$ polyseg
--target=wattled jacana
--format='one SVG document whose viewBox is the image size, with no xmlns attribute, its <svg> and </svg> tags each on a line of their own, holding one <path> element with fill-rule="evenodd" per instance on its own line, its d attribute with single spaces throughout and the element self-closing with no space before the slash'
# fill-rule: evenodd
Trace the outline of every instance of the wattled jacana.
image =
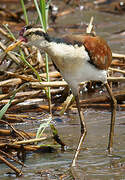
<svg viewBox="0 0 125 180">
<path fill-rule="evenodd" d="M 27 26 L 22 29 L 20 33 L 20 39 L 25 42 L 30 46 L 34 45 L 41 50 L 44 50 L 51 58 L 54 64 L 67 82 L 72 91 L 72 92 L 75 97 L 76 103 L 78 110 L 80 120 L 81 128 L 81 136 L 79 142 L 79 144 L 72 162 L 72 166 L 76 166 L 76 160 L 80 150 L 81 145 L 85 137 L 86 133 L 86 128 L 82 111 L 79 102 L 79 86 L 80 82 L 93 80 L 94 81 L 101 81 L 105 86 L 110 97 L 111 107 L 111 118 L 109 138 L 108 149 L 109 154 L 112 149 L 113 144 L 114 128 L 116 112 L 116 101 L 108 84 L 107 79 L 107 71 L 112 61 L 112 54 L 110 49 L 105 40 L 100 37 L 89 34 L 81 35 L 66 35 L 62 38 L 55 38 L 50 36 L 46 33 L 40 28 L 36 28 L 31 26 Z"/>
</svg>

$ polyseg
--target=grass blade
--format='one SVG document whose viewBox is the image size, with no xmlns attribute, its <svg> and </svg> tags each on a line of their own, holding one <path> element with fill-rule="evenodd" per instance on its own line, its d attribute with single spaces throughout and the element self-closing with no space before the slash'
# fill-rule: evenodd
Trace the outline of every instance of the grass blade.
<svg viewBox="0 0 125 180">
<path fill-rule="evenodd" d="M 16 41 L 16 39 L 10 29 L 9 29 L 7 24 L 3 24 L 4 28 L 5 27 L 9 34 L 11 38 L 15 41 Z"/>
<path fill-rule="evenodd" d="M 34 0 L 34 3 L 39 17 L 40 22 L 42 26 L 43 29 L 44 27 L 43 20 L 42 19 L 42 15 L 40 11 L 39 6 L 37 2 L 37 0 Z"/>
<path fill-rule="evenodd" d="M 41 82 L 41 79 L 38 72 L 35 70 L 36 69 L 32 67 L 32 66 L 25 58 L 23 51 L 20 49 L 20 54 L 21 56 L 20 57 L 25 64 L 33 70 L 33 71 L 36 75 L 38 80 Z"/>
<path fill-rule="evenodd" d="M 0 118 L 1 120 L 3 116 L 6 112 L 11 104 L 13 99 L 14 99 L 16 93 L 16 91 L 10 99 L 9 102 L 5 105 L 4 106 L 0 111 Z"/>
<path fill-rule="evenodd" d="M 24 2 L 25 1 L 21 0 L 21 4 L 24 14 L 26 26 L 27 25 L 29 24 L 27 13 L 26 10 L 24 3 Z"/>
<path fill-rule="evenodd" d="M 49 126 L 51 121 L 52 121 L 52 117 L 50 115 L 50 117 L 46 119 L 45 118 L 46 122 L 41 124 L 37 131 L 36 138 L 40 138 L 42 135 L 45 129 Z"/>
<path fill-rule="evenodd" d="M 42 16 L 43 28 L 46 33 L 47 28 L 46 15 L 46 5 L 45 0 L 40 0 L 40 11 Z"/>
</svg>

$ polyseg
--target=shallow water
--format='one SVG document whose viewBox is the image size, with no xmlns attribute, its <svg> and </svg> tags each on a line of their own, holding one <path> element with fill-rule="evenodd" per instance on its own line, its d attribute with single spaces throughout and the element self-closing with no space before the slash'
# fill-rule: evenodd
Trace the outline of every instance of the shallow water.
<svg viewBox="0 0 125 180">
<path fill-rule="evenodd" d="M 87 126 L 87 135 L 84 143 L 77 163 L 78 167 L 77 171 L 81 177 L 84 175 L 85 179 L 88 180 L 125 180 L 125 111 L 117 111 L 114 142 L 114 147 L 113 156 L 108 157 L 106 152 L 108 141 L 108 137 L 110 121 L 110 112 L 102 110 L 98 111 L 91 109 L 85 109 L 85 119 Z M 58 130 L 60 136 L 63 140 L 67 146 L 67 150 L 65 152 L 61 152 L 59 148 L 58 153 L 46 154 L 38 154 L 32 153 L 27 155 L 25 164 L 29 167 L 23 168 L 24 177 L 17 178 L 14 176 L 8 176 L 7 172 L 11 170 L 3 164 L 0 164 L 0 179 L 4 180 L 17 179 L 22 179 L 26 180 L 31 179 L 59 179 L 60 175 L 64 175 L 64 179 L 72 179 L 68 170 L 72 161 L 73 155 L 77 146 L 80 133 L 79 118 L 77 113 L 70 113 L 60 117 L 61 122 L 56 122 L 56 126 Z M 123 35 L 113 34 L 114 32 L 118 32 L 125 29 L 125 15 L 120 15 L 108 14 L 103 12 L 101 13 L 95 10 L 80 11 L 77 7 L 74 14 L 70 14 L 66 16 L 63 16 L 57 19 L 57 24 L 63 26 L 71 24 L 82 23 L 89 23 L 91 16 L 94 16 L 94 22 L 96 25 L 96 32 L 107 40 L 113 52 L 121 53 L 125 53 L 125 39 Z M 20 127 L 33 130 L 38 127 L 38 124 L 27 124 L 25 125 L 19 125 L 19 129 Z M 37 172 L 44 171 L 42 176 Z M 58 117 L 54 117 L 55 119 Z M 37 114 L 36 117 L 37 120 Z"/>
<path fill-rule="evenodd" d="M 125 124 L 124 122 L 125 116 L 124 112 L 117 112 L 115 131 L 114 146 L 113 156 L 109 157 L 106 151 L 108 140 L 109 127 L 110 121 L 110 112 L 104 111 L 95 111 L 90 109 L 85 112 L 85 118 L 88 132 L 83 146 L 77 162 L 78 167 L 77 171 L 79 175 L 83 176 L 84 173 L 85 179 L 111 179 L 116 180 L 120 179 L 125 179 L 125 140 L 124 142 L 125 136 L 124 130 L 125 128 Z M 67 146 L 67 150 L 65 152 L 61 152 L 59 148 L 57 153 L 48 153 L 44 154 L 28 153 L 25 163 L 28 167 L 24 168 L 23 169 L 24 176 L 19 178 L 20 179 L 42 179 L 38 172 L 43 171 L 47 171 L 47 176 L 45 172 L 44 172 L 47 177 L 51 179 L 59 179 L 61 174 L 66 174 L 66 179 L 72 179 L 68 170 L 70 166 L 76 146 L 77 146 L 78 140 L 80 133 L 80 129 L 78 116 L 76 113 L 68 115 L 61 117 L 62 122 L 56 122 L 56 125 L 59 134 Z M 0 167 L 0 179 L 18 179 L 11 175 L 9 178 L 7 174 L 10 170 L 6 166 L 2 164 Z M 32 129 L 31 124 L 27 125 L 27 129 Z M 38 124 L 32 126 L 37 128 Z M 55 122 L 57 118 L 55 117 Z"/>
<path fill-rule="evenodd" d="M 83 171 L 88 180 L 89 179 L 98 179 L 105 179 L 105 175 L 108 179 L 112 178 L 114 179 L 118 177 L 119 175 L 119 180 L 123 175 L 125 179 L 124 172 L 124 168 L 120 167 L 122 163 L 124 164 L 125 153 L 124 150 L 125 145 L 124 141 L 125 135 L 124 130 L 124 126 L 119 125 L 119 123 L 123 123 L 124 117 L 125 119 L 124 113 L 119 114 L 117 117 L 115 133 L 114 150 L 114 157 L 108 157 L 106 154 L 106 150 L 108 139 L 109 126 L 110 118 L 110 114 L 105 112 L 99 112 L 101 111 L 96 112 L 92 110 L 87 112 L 85 117 L 88 131 L 88 132 L 84 145 L 79 157 L 79 164 L 78 164 L 81 171 L 81 177 Z M 78 141 L 76 141 L 76 134 L 78 134 L 78 126 L 74 127 L 76 128 L 72 127 L 73 140 L 69 139 L 70 142 L 71 140 L 71 144 L 70 147 L 73 147 L 74 150 Z M 121 119 L 118 121 L 119 117 Z M 72 155 L 71 158 L 72 160 Z"/>
</svg>

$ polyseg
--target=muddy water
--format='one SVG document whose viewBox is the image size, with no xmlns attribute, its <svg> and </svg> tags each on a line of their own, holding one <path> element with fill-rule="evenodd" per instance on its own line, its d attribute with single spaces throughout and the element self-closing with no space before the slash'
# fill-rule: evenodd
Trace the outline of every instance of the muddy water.
<svg viewBox="0 0 125 180">
<path fill-rule="evenodd" d="M 115 130 L 114 149 L 112 157 L 107 156 L 106 150 L 108 142 L 108 138 L 110 119 L 110 112 L 106 111 L 98 111 L 91 109 L 85 109 L 85 119 L 87 126 L 88 133 L 84 143 L 77 163 L 78 167 L 78 172 L 81 177 L 85 177 L 86 180 L 125 180 L 125 112 L 120 110 L 117 111 L 117 114 Z M 66 114 L 60 118 L 60 122 L 56 121 L 58 117 L 54 117 L 59 134 L 67 146 L 67 149 L 64 153 L 59 150 L 58 149 L 58 153 L 46 154 L 28 154 L 25 163 L 28 167 L 23 168 L 24 176 L 20 178 L 16 178 L 16 177 L 12 175 L 8 176 L 9 169 L 4 165 L 0 163 L 0 179 L 4 180 L 17 179 L 22 179 L 26 180 L 31 179 L 59 179 L 60 176 L 63 175 L 64 179 L 73 179 L 70 175 L 69 169 L 78 140 L 80 133 L 80 129 L 79 120 L 77 112 L 71 113 L 70 114 Z M 125 53 L 125 39 L 123 35 L 117 35 L 113 33 L 125 29 L 125 17 L 123 14 L 122 16 L 103 13 L 94 10 L 80 11 L 78 7 L 74 14 L 70 14 L 59 18 L 57 20 L 58 25 L 66 25 L 80 23 L 86 23 L 90 21 L 91 16 L 94 16 L 94 22 L 96 25 L 96 32 L 107 40 L 113 52 L 121 53 Z M 32 130 L 38 127 L 38 124 L 31 126 L 31 124 L 26 124 L 25 127 Z M 39 171 L 44 171 L 41 177 Z M 21 128 L 21 125 L 18 126 Z M 37 114 L 36 117 L 37 120 Z"/>
</svg>

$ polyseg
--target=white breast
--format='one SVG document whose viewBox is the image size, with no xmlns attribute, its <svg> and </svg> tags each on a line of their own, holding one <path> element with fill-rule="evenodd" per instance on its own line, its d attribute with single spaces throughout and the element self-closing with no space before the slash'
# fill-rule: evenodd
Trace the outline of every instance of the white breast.
<svg viewBox="0 0 125 180">
<path fill-rule="evenodd" d="M 50 56 L 56 65 L 57 65 L 58 69 L 60 69 L 61 72 L 69 72 L 71 69 L 72 67 L 72 71 L 76 68 L 82 64 L 80 63 L 84 64 L 84 62 L 89 60 L 89 58 L 88 54 L 85 50 L 85 47 L 83 46 L 80 47 L 76 46 L 69 45 L 62 43 L 56 44 L 58 43 L 51 42 L 49 47 L 46 50 L 47 52 Z"/>
<path fill-rule="evenodd" d="M 79 47 L 77 46 L 67 45 L 62 43 L 58 44 L 54 43 L 50 43 L 50 45 L 47 50 L 48 53 L 60 71 L 65 80 L 67 81 L 73 92 L 75 96 L 76 95 L 78 90 L 78 86 L 80 83 L 80 82 L 92 80 L 99 80 L 103 82 L 104 84 L 107 80 L 107 72 L 104 70 L 100 70 L 98 69 L 93 65 L 88 62 L 90 59 L 90 58 L 87 51 L 86 51 L 84 46 Z"/>
<path fill-rule="evenodd" d="M 107 81 L 107 72 L 104 70 L 99 70 L 95 67 L 87 62 L 83 65 L 85 66 L 80 65 L 79 68 L 74 71 L 75 72 L 65 73 L 63 75 L 64 79 L 66 80 L 71 88 L 74 95 L 77 95 L 78 91 L 78 87 L 80 83 L 81 82 L 93 80 L 96 81 L 100 81 L 104 83 L 108 82 Z"/>
</svg>

